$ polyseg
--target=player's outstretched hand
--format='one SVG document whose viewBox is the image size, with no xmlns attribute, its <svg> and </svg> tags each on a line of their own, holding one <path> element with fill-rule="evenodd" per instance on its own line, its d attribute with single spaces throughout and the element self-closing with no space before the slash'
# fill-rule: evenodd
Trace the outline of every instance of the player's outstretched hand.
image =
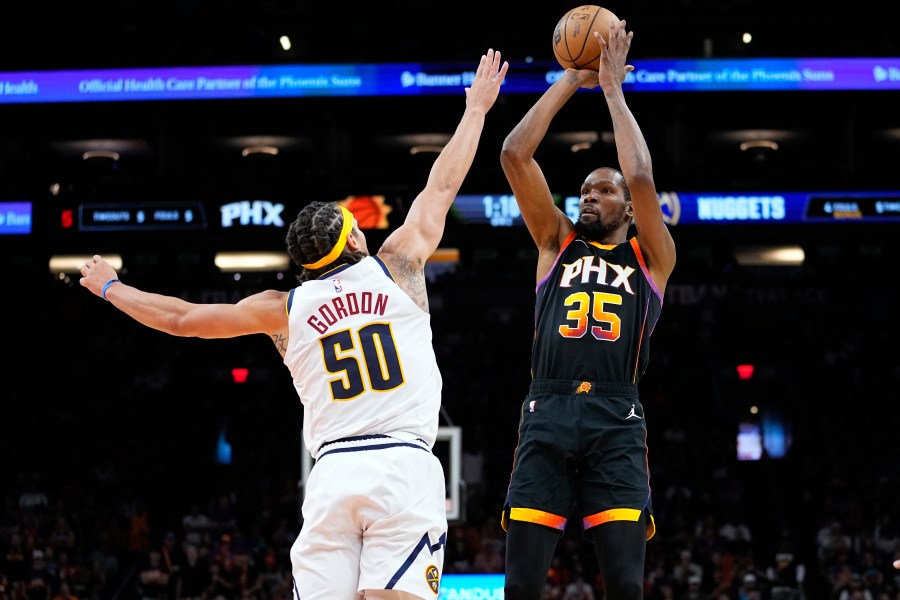
<svg viewBox="0 0 900 600">
<path fill-rule="evenodd" d="M 600 86 L 604 88 L 611 85 L 620 85 L 625 79 L 627 73 L 634 70 L 634 66 L 625 64 L 633 36 L 633 31 L 625 32 L 626 20 L 613 20 L 610 24 L 608 32 L 609 40 L 604 39 L 597 31 L 594 35 L 601 47 L 601 57 L 599 63 L 598 81 Z"/>
<path fill-rule="evenodd" d="M 80 284 L 88 289 L 98 297 L 102 297 L 103 287 L 110 281 L 118 278 L 115 269 L 104 259 L 99 255 L 95 255 L 87 260 L 80 270 L 82 276 L 80 280 Z"/>
<path fill-rule="evenodd" d="M 467 106 L 481 109 L 486 113 L 493 105 L 498 95 L 509 66 L 507 61 L 501 62 L 501 52 L 490 49 L 482 56 L 473 81 L 470 86 L 465 88 Z"/>
</svg>

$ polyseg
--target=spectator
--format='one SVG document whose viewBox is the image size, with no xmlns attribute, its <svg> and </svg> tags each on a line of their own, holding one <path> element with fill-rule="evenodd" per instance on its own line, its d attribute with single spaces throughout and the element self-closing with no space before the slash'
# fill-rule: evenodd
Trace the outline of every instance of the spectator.
<svg viewBox="0 0 900 600">
<path fill-rule="evenodd" d="M 565 587 L 565 591 L 561 600 L 595 600 L 595 596 L 593 588 L 586 582 L 583 573 L 576 573 L 573 580 Z"/>
<path fill-rule="evenodd" d="M 290 561 L 290 550 L 297 536 L 297 532 L 290 524 L 287 518 L 280 518 L 275 529 L 272 534 L 271 542 L 281 561 Z"/>
<path fill-rule="evenodd" d="M 474 554 L 471 550 L 466 532 L 471 526 L 463 524 L 449 527 L 449 538 L 446 545 L 445 564 L 445 573 L 465 573 L 470 572 L 473 567 L 474 559 Z"/>
<path fill-rule="evenodd" d="M 37 514 L 41 514 L 47 510 L 49 506 L 49 501 L 47 495 L 40 487 L 40 474 L 35 471 L 30 473 L 23 478 L 23 488 L 18 499 L 18 506 L 24 512 L 28 512 Z"/>
<path fill-rule="evenodd" d="M 198 546 L 209 542 L 208 535 L 214 524 L 211 519 L 201 512 L 199 507 L 196 503 L 191 505 L 189 512 L 184 515 L 181 521 L 185 542 Z"/>
<path fill-rule="evenodd" d="M 691 577 L 698 577 L 702 582 L 703 574 L 703 570 L 701 566 L 693 560 L 693 556 L 691 550 L 681 550 L 680 557 L 680 561 L 673 567 L 672 574 L 679 589 L 686 589 L 688 586 L 688 582 Z"/>
<path fill-rule="evenodd" d="M 168 531 L 163 537 L 159 550 L 162 565 L 169 575 L 169 588 L 166 595 L 171 599 L 175 594 L 175 587 L 177 579 L 178 570 L 183 562 L 181 547 L 177 543 L 177 536 L 174 531 Z"/>
<path fill-rule="evenodd" d="M 205 595 L 210 600 L 237 600 L 238 596 L 237 590 L 236 571 L 232 562 L 230 561 L 224 564 L 214 562 L 210 564 L 210 582 Z"/>
<path fill-rule="evenodd" d="M 159 550 L 153 549 L 148 552 L 143 562 L 139 565 L 138 578 L 139 585 L 138 589 L 141 600 L 168 600 L 169 594 L 171 574 L 162 560 L 162 556 Z"/>
<path fill-rule="evenodd" d="M 263 600 L 262 596 L 263 584 L 259 571 L 247 549 L 239 548 L 234 555 L 234 564 L 236 573 L 238 596 L 241 600 Z"/>
<path fill-rule="evenodd" d="M 60 583 L 58 592 L 54 596 L 53 594 L 52 600 L 79 600 L 78 596 L 73 593 L 68 583 L 64 581 Z"/>
<path fill-rule="evenodd" d="M 37 576 L 36 578 L 29 580 L 25 586 L 25 598 L 22 600 L 51 600 L 50 589 L 45 580 Z"/>
<path fill-rule="evenodd" d="M 771 600 L 800 600 L 801 596 L 800 590 L 805 577 L 805 567 L 801 564 L 797 564 L 793 554 L 789 552 L 781 552 L 776 555 L 774 566 L 766 570 L 771 593 Z"/>
<path fill-rule="evenodd" d="M 5 574 L 8 579 L 9 584 L 14 587 L 25 582 L 29 566 L 29 563 L 26 558 L 26 551 L 21 534 L 17 531 L 11 531 L 2 553 L 2 562 L 0 562 L 0 573 Z"/>
<path fill-rule="evenodd" d="M 57 565 L 51 558 L 46 555 L 46 551 L 35 549 L 32 552 L 32 557 L 31 564 L 26 578 L 33 586 L 39 579 L 50 594 L 51 586 L 56 583 L 57 575 Z"/>
<path fill-rule="evenodd" d="M 692 575 L 687 578 L 687 583 L 685 591 L 679 596 L 679 600 L 706 600 L 707 596 L 701 592 L 701 588 L 702 578 L 697 575 Z"/>
<path fill-rule="evenodd" d="M 753 539 L 750 529 L 733 511 L 729 511 L 728 515 L 719 530 L 720 537 L 724 540 L 728 547 L 734 551 L 739 553 L 751 547 Z"/>
<path fill-rule="evenodd" d="M 139 560 L 150 550 L 150 539 L 151 531 L 148 511 L 146 507 L 142 502 L 138 501 L 132 505 L 131 512 L 128 516 L 128 550 L 130 554 L 134 559 Z"/>
<path fill-rule="evenodd" d="M 219 536 L 218 542 L 210 551 L 210 560 L 214 563 L 220 566 L 228 565 L 230 566 L 233 561 L 233 548 L 232 544 L 233 540 L 231 534 L 223 534 Z"/>
<path fill-rule="evenodd" d="M 87 560 L 91 573 L 91 579 L 98 590 L 106 590 L 111 581 L 118 575 L 120 567 L 120 560 L 112 543 L 111 534 L 107 529 L 101 528 L 97 535 L 95 546 L 89 555 Z"/>
<path fill-rule="evenodd" d="M 275 552 L 270 550 L 263 555 L 260 569 L 259 578 L 261 586 L 261 596 L 269 600 L 273 600 L 278 594 L 284 578 L 284 570 L 279 563 Z"/>
<path fill-rule="evenodd" d="M 865 588 L 862 577 L 859 573 L 853 573 L 850 579 L 849 585 L 843 588 L 838 595 L 837 600 L 874 600 L 872 592 Z"/>
<path fill-rule="evenodd" d="M 900 540 L 893 516 L 890 514 L 885 514 L 879 519 L 874 531 L 874 543 L 877 551 L 888 557 L 892 556 L 897 550 L 900 550 Z"/>
<path fill-rule="evenodd" d="M 756 574 L 750 573 L 745 574 L 737 591 L 737 600 L 764 600 L 763 592 L 760 588 Z"/>
<path fill-rule="evenodd" d="M 209 517 L 212 523 L 212 527 L 216 534 L 229 534 L 234 535 L 237 531 L 237 522 L 236 501 L 233 494 L 227 493 L 220 494 L 209 513 Z"/>
<path fill-rule="evenodd" d="M 63 514 L 57 514 L 52 531 L 50 532 L 49 541 L 50 546 L 57 552 L 75 549 L 76 541 L 75 530 L 72 528 L 67 519 Z"/>
<path fill-rule="evenodd" d="M 473 572 L 489 574 L 496 573 L 502 573 L 504 569 L 504 545 L 502 540 L 484 537 L 481 541 L 480 547 L 474 558 L 473 568 Z"/>
<path fill-rule="evenodd" d="M 210 567 L 207 561 L 201 557 L 197 546 L 192 543 L 185 543 L 183 554 L 180 558 L 175 578 L 175 600 L 201 600 L 211 583 Z"/>
</svg>

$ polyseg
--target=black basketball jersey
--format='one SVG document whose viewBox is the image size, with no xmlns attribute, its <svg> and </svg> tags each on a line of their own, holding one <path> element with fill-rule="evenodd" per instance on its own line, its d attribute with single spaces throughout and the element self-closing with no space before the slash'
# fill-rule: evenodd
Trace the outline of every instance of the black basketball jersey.
<svg viewBox="0 0 900 600">
<path fill-rule="evenodd" d="M 566 239 L 548 275 L 538 284 L 536 293 L 535 332 L 532 355 L 532 375 L 534 379 L 549 379 L 628 383 L 637 384 L 649 361 L 649 339 L 661 312 L 662 296 L 651 279 L 636 237 L 618 245 L 604 245 L 584 239 L 572 232 Z"/>
</svg>

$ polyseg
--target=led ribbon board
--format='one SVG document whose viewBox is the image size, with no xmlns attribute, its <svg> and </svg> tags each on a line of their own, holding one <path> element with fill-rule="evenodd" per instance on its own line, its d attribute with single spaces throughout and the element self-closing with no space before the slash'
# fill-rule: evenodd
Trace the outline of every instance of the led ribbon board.
<svg viewBox="0 0 900 600">
<path fill-rule="evenodd" d="M 839 191 L 774 192 L 660 192 L 659 197 L 665 220 L 670 225 L 748 224 L 872 223 L 900 221 L 900 191 Z M 454 221 L 464 224 L 485 224 L 496 227 L 520 226 L 524 224 L 515 196 L 499 194 L 473 195 L 457 195 L 450 213 Z M 572 221 L 579 219 L 579 196 L 567 196 L 556 202 Z"/>
<path fill-rule="evenodd" d="M 0 72 L 0 104 L 145 101 L 152 100 L 195 100 L 351 96 L 402 96 L 458 94 L 473 81 L 475 70 L 472 64 L 452 63 L 383 63 L 379 64 L 337 64 L 180 67 L 17 72 Z M 900 89 L 900 58 L 781 58 L 777 59 L 691 59 L 634 61 L 635 70 L 627 75 L 624 89 L 637 92 L 793 91 L 887 91 Z M 516 77 L 508 77 L 503 83 L 504 93 L 541 93 L 564 73 L 555 62 L 537 61 L 510 65 Z"/>
</svg>

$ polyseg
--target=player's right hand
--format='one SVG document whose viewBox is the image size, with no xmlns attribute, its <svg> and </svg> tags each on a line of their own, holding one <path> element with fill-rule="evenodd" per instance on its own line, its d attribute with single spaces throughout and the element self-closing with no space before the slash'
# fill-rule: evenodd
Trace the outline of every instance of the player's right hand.
<svg viewBox="0 0 900 600">
<path fill-rule="evenodd" d="M 599 85 L 598 74 L 596 70 L 567 68 L 565 71 L 564 75 L 574 77 L 579 83 L 579 87 L 587 89 L 593 89 Z"/>
<path fill-rule="evenodd" d="M 566 68 L 565 74 L 573 76 L 577 79 L 581 80 L 580 87 L 587 89 L 592 89 L 600 85 L 599 74 L 597 70 Z M 625 65 L 622 77 L 623 83 L 628 73 L 634 71 L 634 65 Z"/>
</svg>

